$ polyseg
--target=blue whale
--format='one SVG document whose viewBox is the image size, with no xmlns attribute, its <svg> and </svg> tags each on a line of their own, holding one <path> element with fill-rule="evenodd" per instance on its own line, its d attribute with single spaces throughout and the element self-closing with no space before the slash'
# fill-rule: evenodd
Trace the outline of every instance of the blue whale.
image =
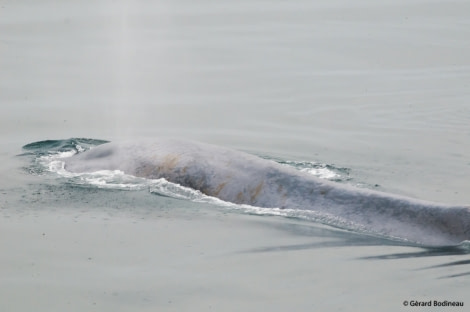
<svg viewBox="0 0 470 312">
<path fill-rule="evenodd" d="M 103 170 L 119 170 L 134 176 L 155 179 L 163 178 L 171 182 L 200 191 L 205 194 L 233 203 L 272 208 L 311 210 L 317 212 L 341 227 L 431 246 L 443 246 L 456 245 L 466 240 L 470 240 L 470 206 L 453 206 L 425 201 L 366 189 L 362 189 L 317 178 L 311 175 L 283 165 L 242 152 L 203 143 L 173 139 L 162 139 L 149 141 L 114 143 L 107 143 L 65 159 L 65 169 L 71 172 L 82 173 Z"/>
</svg>

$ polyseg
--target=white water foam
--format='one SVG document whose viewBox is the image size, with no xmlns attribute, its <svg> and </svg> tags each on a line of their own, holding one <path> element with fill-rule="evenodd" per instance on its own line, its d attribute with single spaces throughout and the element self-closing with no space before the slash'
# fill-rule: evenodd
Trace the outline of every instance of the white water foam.
<svg viewBox="0 0 470 312">
<path fill-rule="evenodd" d="M 339 177 L 339 174 L 338 174 L 327 168 L 302 168 L 304 169 L 300 169 L 300 171 L 305 172 L 311 174 L 320 178 L 327 179 L 334 179 Z"/>
</svg>

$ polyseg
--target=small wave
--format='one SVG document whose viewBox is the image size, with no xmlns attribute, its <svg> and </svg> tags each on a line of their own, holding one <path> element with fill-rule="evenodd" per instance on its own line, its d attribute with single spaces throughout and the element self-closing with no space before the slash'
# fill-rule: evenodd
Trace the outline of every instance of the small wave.
<svg viewBox="0 0 470 312">
<path fill-rule="evenodd" d="M 57 173 L 64 172 L 63 163 L 60 159 L 73 156 L 75 154 L 83 152 L 93 147 L 109 142 L 110 141 L 84 138 L 70 138 L 72 139 L 58 140 L 47 140 L 35 142 L 25 145 L 22 147 L 25 152 L 17 156 L 31 157 L 31 164 L 27 167 L 23 168 L 28 172 L 35 175 L 41 175 L 48 172 L 53 172 Z"/>
<path fill-rule="evenodd" d="M 278 163 L 293 167 L 298 170 L 304 172 L 308 173 L 323 179 L 326 179 L 337 182 L 345 182 L 351 180 L 350 175 L 350 168 L 338 167 L 331 165 L 322 163 L 305 161 L 277 161 Z"/>
<path fill-rule="evenodd" d="M 338 167 L 334 165 L 311 161 L 305 161 L 285 160 L 264 155 L 256 155 L 264 159 L 271 160 L 283 165 L 295 168 L 297 170 L 311 174 L 319 178 L 337 182 L 346 182 L 351 180 L 350 173 L 351 169 L 343 167 Z"/>
<path fill-rule="evenodd" d="M 70 152 L 74 151 L 75 153 L 84 152 L 92 147 L 106 143 L 110 141 L 85 138 L 70 138 L 72 139 L 58 140 L 47 140 L 35 142 L 27 144 L 22 147 L 24 150 L 29 151 L 21 155 L 34 155 L 39 156 L 44 155 L 48 155 L 65 152 Z"/>
</svg>

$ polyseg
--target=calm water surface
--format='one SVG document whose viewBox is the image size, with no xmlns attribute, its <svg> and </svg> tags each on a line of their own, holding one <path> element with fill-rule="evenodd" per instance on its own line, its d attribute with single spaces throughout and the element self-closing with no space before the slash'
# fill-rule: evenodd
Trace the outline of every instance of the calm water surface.
<svg viewBox="0 0 470 312">
<path fill-rule="evenodd" d="M 402 306 L 404 300 L 437 300 L 464 301 L 468 307 L 470 263 L 467 249 L 425 249 L 346 232 L 304 220 L 246 214 L 211 205 L 158 196 L 145 191 L 127 191 L 78 188 L 48 174 L 34 176 L 26 171 L 30 160 L 19 156 L 23 145 L 40 140 L 79 137 L 113 140 L 131 138 L 175 136 L 199 140 L 284 160 L 317 162 L 348 169 L 348 178 L 343 183 L 452 204 L 469 204 L 470 148 L 470 4 L 466 1 L 316 1 L 69 1 L 3 1 L 0 6 L 0 243 L 3 253 L 0 269 L 0 309 L 7 311 L 95 311 L 273 310 L 390 311 L 420 309 Z M 448 308 L 463 312 L 465 307 Z"/>
</svg>

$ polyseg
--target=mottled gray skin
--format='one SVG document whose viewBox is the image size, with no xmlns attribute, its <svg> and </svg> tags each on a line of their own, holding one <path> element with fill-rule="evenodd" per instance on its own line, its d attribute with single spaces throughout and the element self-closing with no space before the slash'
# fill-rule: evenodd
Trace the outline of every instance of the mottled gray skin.
<svg viewBox="0 0 470 312">
<path fill-rule="evenodd" d="M 262 207 L 299 209 L 316 211 L 331 223 L 344 227 L 429 245 L 454 245 L 470 238 L 470 208 L 451 206 L 429 202 L 368 190 L 356 188 L 323 180 L 289 167 L 245 153 L 211 145 L 179 140 L 156 140 L 149 142 L 107 143 L 65 160 L 65 168 L 72 172 L 92 172 L 100 170 L 120 170 L 131 175 L 153 179 L 164 178 L 168 181 L 198 190 L 207 195 L 216 197 L 225 201 Z"/>
</svg>

